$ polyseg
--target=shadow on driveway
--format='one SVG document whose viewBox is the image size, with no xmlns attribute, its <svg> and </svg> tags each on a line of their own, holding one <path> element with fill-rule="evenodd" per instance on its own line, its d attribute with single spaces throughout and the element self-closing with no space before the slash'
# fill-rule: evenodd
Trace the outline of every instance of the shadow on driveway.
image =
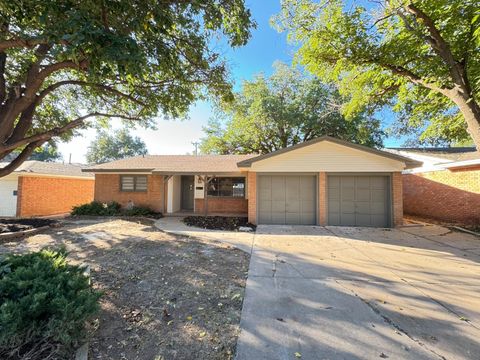
<svg viewBox="0 0 480 360">
<path fill-rule="evenodd" d="M 237 347 L 237 360 L 258 359 L 324 359 L 475 359 L 480 352 L 480 272 L 479 257 L 480 241 L 474 237 L 437 226 L 420 228 L 388 229 L 348 228 L 343 227 L 259 226 L 255 237 L 241 321 L 242 330 Z"/>
</svg>

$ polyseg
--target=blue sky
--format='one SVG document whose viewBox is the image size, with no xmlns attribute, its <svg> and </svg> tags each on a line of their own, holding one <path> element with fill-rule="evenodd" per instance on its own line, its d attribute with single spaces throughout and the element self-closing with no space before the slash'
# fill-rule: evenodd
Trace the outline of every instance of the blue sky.
<svg viewBox="0 0 480 360">
<path fill-rule="evenodd" d="M 250 9 L 258 27 L 253 32 L 252 37 L 245 47 L 233 49 L 220 45 L 220 51 L 227 59 L 236 88 L 238 89 L 243 80 L 251 80 L 255 74 L 262 72 L 268 75 L 272 73 L 272 66 L 275 61 L 279 60 L 290 64 L 293 57 L 294 49 L 287 43 L 286 34 L 280 34 L 270 26 L 270 17 L 280 11 L 280 0 L 247 0 L 247 5 Z M 193 151 L 192 142 L 197 141 L 204 136 L 202 129 L 207 123 L 212 114 L 212 108 L 208 102 L 197 102 L 191 109 L 188 120 L 181 120 L 169 121 L 159 118 L 157 122 L 157 130 L 136 129 L 131 132 L 139 137 L 146 143 L 150 154 L 185 154 Z M 82 132 L 82 136 L 75 138 L 68 143 L 58 144 L 65 160 L 68 160 L 71 153 L 73 162 L 85 162 L 85 154 L 90 143 L 95 137 L 95 130 L 91 129 Z M 395 139 L 386 139 L 385 146 L 396 146 L 400 144 Z M 115 129 L 119 124 L 112 120 L 112 125 Z"/>
</svg>

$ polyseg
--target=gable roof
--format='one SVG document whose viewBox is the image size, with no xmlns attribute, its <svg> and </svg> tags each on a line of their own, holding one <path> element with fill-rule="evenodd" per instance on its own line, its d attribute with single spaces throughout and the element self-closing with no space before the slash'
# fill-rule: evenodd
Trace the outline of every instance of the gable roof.
<svg viewBox="0 0 480 360">
<path fill-rule="evenodd" d="M 249 155 L 152 155 L 138 156 L 119 160 L 107 163 L 96 165 L 83 169 L 83 171 L 90 172 L 150 172 L 158 174 L 203 174 L 207 173 L 212 174 L 231 173 L 240 172 L 237 163 L 255 156 L 254 153 Z"/>
<path fill-rule="evenodd" d="M 93 176 L 91 174 L 87 174 L 82 172 L 82 164 L 69 164 L 53 162 L 45 162 L 34 160 L 27 160 L 18 167 L 13 173 L 26 174 L 51 175 L 57 176 L 80 177 L 90 178 Z M 6 162 L 0 162 L 0 169 L 6 166 L 10 163 Z"/>
<path fill-rule="evenodd" d="M 351 148 L 383 157 L 399 161 L 404 162 L 407 168 L 414 168 L 422 165 L 422 162 L 403 156 L 357 144 L 335 138 L 328 136 L 324 136 L 291 146 L 266 154 L 257 156 L 241 161 L 237 164 L 239 168 L 246 167 L 250 167 L 255 162 L 263 160 L 295 150 L 321 142 L 326 141 Z"/>
</svg>

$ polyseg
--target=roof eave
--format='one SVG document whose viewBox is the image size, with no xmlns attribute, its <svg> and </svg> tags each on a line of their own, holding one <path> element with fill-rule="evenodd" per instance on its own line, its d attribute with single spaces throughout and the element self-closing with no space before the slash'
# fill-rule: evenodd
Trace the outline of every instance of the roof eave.
<svg viewBox="0 0 480 360">
<path fill-rule="evenodd" d="M 87 169 L 82 169 L 82 172 L 105 173 L 130 173 L 134 172 L 136 173 L 141 172 L 146 173 L 150 173 L 155 169 L 101 169 L 89 168 L 85 168 Z"/>
</svg>

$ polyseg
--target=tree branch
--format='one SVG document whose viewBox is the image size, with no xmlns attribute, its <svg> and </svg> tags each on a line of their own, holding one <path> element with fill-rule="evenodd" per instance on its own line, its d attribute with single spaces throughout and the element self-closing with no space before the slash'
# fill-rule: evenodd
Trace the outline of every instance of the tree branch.
<svg viewBox="0 0 480 360">
<path fill-rule="evenodd" d="M 2 146 L 0 144 L 0 153 L 21 147 L 28 144 L 39 141 L 43 141 L 44 142 L 49 140 L 53 137 L 61 135 L 83 124 L 86 119 L 93 117 L 116 117 L 125 119 L 130 120 L 138 120 L 140 119 L 137 117 L 117 114 L 113 114 L 94 112 L 89 114 L 82 116 L 72 121 L 61 127 L 57 127 L 45 132 L 38 134 L 33 135 L 11 143 L 7 143 Z"/>
<path fill-rule="evenodd" d="M 82 86 L 95 87 L 112 93 L 118 96 L 126 99 L 136 103 L 140 105 L 144 106 L 145 104 L 131 95 L 122 92 L 110 86 L 102 84 L 92 83 L 76 80 L 66 80 L 64 81 L 60 81 L 49 86 L 42 90 L 37 97 L 41 101 L 46 96 L 53 91 L 62 86 L 69 85 L 77 85 Z"/>
<path fill-rule="evenodd" d="M 35 149 L 36 148 L 41 146 L 46 141 L 38 140 L 40 141 L 33 142 L 27 145 L 16 158 L 12 161 L 6 166 L 2 168 L 0 168 L 0 178 L 7 175 L 11 173 L 16 169 L 32 154 Z"/>
</svg>

